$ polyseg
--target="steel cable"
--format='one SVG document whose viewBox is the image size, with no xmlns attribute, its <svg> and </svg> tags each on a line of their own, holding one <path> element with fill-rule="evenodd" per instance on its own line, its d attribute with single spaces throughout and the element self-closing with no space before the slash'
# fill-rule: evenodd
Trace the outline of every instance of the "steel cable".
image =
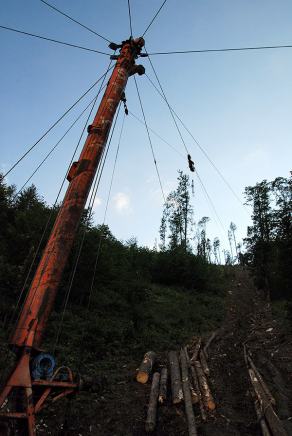
<svg viewBox="0 0 292 436">
<path fill-rule="evenodd" d="M 103 148 L 101 157 L 99 161 L 98 166 L 96 173 L 95 178 L 88 205 L 86 220 L 84 229 L 81 241 L 79 246 L 77 255 L 71 274 L 68 287 L 65 296 L 62 314 L 55 341 L 54 348 L 55 349 L 60 339 L 61 330 L 63 325 L 64 317 L 67 307 L 75 276 L 78 264 L 82 250 L 85 238 L 87 227 L 90 221 L 92 215 L 92 211 L 97 192 L 103 171 L 105 163 L 116 125 L 121 105 L 120 102 L 118 109 L 111 132 L 111 135 L 106 147 Z M 111 90 L 115 85 L 117 78 L 117 76 L 111 86 Z M 102 115 L 105 109 L 105 107 L 101 113 L 101 117 Z"/>
<path fill-rule="evenodd" d="M 180 151 L 172 145 L 166 140 L 162 137 L 154 130 L 148 125 L 149 130 L 157 137 L 163 142 L 175 151 L 185 161 L 185 155 L 182 154 L 181 151 Z M 136 115 L 131 111 L 129 109 L 129 114 L 134 118 L 141 124 L 145 125 L 144 121 L 143 121 Z"/>
<path fill-rule="evenodd" d="M 146 33 L 149 29 L 157 17 L 160 12 L 167 1 L 168 0 L 164 0 L 160 7 L 154 16 L 145 30 L 142 36 L 143 37 L 144 37 Z"/>
<path fill-rule="evenodd" d="M 164 202 L 164 204 L 166 200 L 164 192 L 162 185 L 161 179 L 158 168 L 157 161 L 155 155 L 153 146 L 146 118 L 142 102 L 138 86 L 135 76 L 134 75 L 134 79 L 137 92 L 139 101 L 140 103 L 141 111 L 143 115 L 144 123 L 145 125 L 151 151 L 153 159 L 157 174 Z"/>
<path fill-rule="evenodd" d="M 42 36 L 42 35 L 33 34 L 25 31 L 23 31 L 13 28 L 6 26 L 0 25 L 1 30 L 2 29 L 7 30 L 28 36 L 51 42 L 62 45 L 80 49 L 86 51 L 93 52 L 105 55 L 110 56 L 110 53 L 108 53 L 101 51 L 89 48 L 75 44 L 70 43 Z"/>
<path fill-rule="evenodd" d="M 100 34 L 95 31 L 87 26 L 83 24 L 67 14 L 63 12 L 59 9 L 44 0 L 40 0 L 41 2 L 45 4 L 49 7 L 67 18 L 72 21 L 84 28 L 90 32 L 101 38 L 106 41 L 110 43 L 111 41 L 107 38 Z"/>
<path fill-rule="evenodd" d="M 247 51 L 264 50 L 279 49 L 292 48 L 292 44 L 289 44 L 285 45 L 281 45 L 261 46 L 239 47 L 238 48 L 234 47 L 229 48 L 209 49 L 205 49 L 178 51 L 161 52 L 157 52 L 149 53 L 150 56 L 159 55 L 180 54 L 201 53 L 211 53 L 226 52 Z"/>
<path fill-rule="evenodd" d="M 215 214 L 217 220 L 221 227 L 223 231 L 223 235 L 225 235 L 225 229 L 221 219 L 211 198 L 197 170 L 196 171 L 196 175 L 198 179 L 202 189 L 209 203 Z"/>
<path fill-rule="evenodd" d="M 96 174 L 94 184 L 91 193 L 88 205 L 86 221 L 84 227 L 76 258 L 74 264 L 71 274 L 67 291 L 65 295 L 64 307 L 63 308 L 61 318 L 58 329 L 54 345 L 54 352 L 56 347 L 60 340 L 61 331 L 64 323 L 64 318 L 67 308 L 71 292 L 80 258 L 84 244 L 87 228 L 88 225 L 92 216 L 93 208 L 100 182 L 104 167 L 105 162 L 107 157 L 109 148 L 111 144 L 117 121 L 119 115 L 121 104 L 119 105 L 107 147 L 106 153 L 102 163 L 101 164 L 102 158 L 100 161 L 99 170 Z M 104 148 L 103 153 L 104 153 Z"/>
<path fill-rule="evenodd" d="M 106 74 L 105 74 L 103 79 L 104 79 L 100 86 L 98 93 L 92 107 L 92 109 L 88 117 L 81 134 L 77 145 L 76 148 L 76 152 L 78 148 L 86 128 L 93 109 L 99 95 L 102 89 L 103 84 L 107 73 L 112 69 L 110 66 L 112 62 L 113 61 L 110 61 Z M 33 294 L 30 304 L 30 308 L 34 300 L 38 286 L 40 282 L 39 282 L 35 290 L 34 295 Z M 111 90 L 115 84 L 117 77 L 116 78 L 111 87 Z M 52 253 L 49 253 L 47 259 L 46 258 L 47 262 L 49 258 Z M 105 106 L 102 112 L 101 113 L 101 117 L 105 110 Z M 64 203 L 63 202 L 61 207 L 62 208 Z M 70 164 L 68 171 L 69 170 L 71 166 Z M 73 159 L 72 161 L 71 159 L 71 164 L 72 164 Z M 79 223 L 80 225 L 80 222 L 81 218 L 80 218 Z M 41 274 L 40 276 L 40 281 L 41 279 Z M 97 171 L 98 173 L 98 168 Z M 64 182 L 66 179 L 65 177 L 65 179 Z"/>
<path fill-rule="evenodd" d="M 213 202 L 212 201 L 204 184 L 198 173 L 197 168 L 196 170 L 197 176 L 203 192 L 208 202 L 211 206 L 214 212 L 215 212 L 215 216 L 217 223 L 224 231 L 225 233 L 224 227 L 217 211 Z M 184 155 L 180 152 L 152 129 L 148 126 L 149 130 L 150 130 L 160 139 L 171 148 L 175 151 L 185 160 L 185 159 Z M 136 120 L 145 125 L 143 121 L 139 119 L 136 115 L 129 111 L 129 114 L 133 116 Z"/>
<path fill-rule="evenodd" d="M 49 128 L 21 157 L 17 160 L 3 176 L 4 179 L 22 160 L 36 147 L 36 146 L 43 138 L 47 136 L 50 131 L 72 110 L 96 85 L 102 80 L 113 67 L 112 67 L 104 73 L 97 81 L 88 88 L 88 90 L 83 93 L 81 97 L 80 97 L 62 114 Z"/>
<path fill-rule="evenodd" d="M 245 212 L 249 214 L 247 211 L 246 207 L 234 190 L 230 184 L 226 179 L 222 173 L 215 164 L 203 147 L 200 143 L 194 136 L 192 133 L 173 108 L 174 107 L 170 107 L 172 112 L 179 121 L 181 124 L 191 137 L 200 150 L 215 170 L 219 176 L 228 188 L 232 194 L 241 205 L 245 211 Z M 163 95 L 148 75 L 146 73 L 146 76 L 149 81 L 156 91 L 161 97 L 164 101 L 165 99 Z"/>
<path fill-rule="evenodd" d="M 133 36 L 132 22 L 131 9 L 130 0 L 127 0 L 128 6 L 129 23 L 130 29 L 130 35 L 132 39 Z"/>
<path fill-rule="evenodd" d="M 148 56 L 148 59 L 154 74 L 156 78 L 162 93 L 165 101 L 169 109 L 169 111 L 174 123 L 183 145 L 186 151 L 187 155 L 189 155 L 189 151 L 187 147 L 184 139 L 178 125 L 172 110 L 165 93 L 163 89 L 160 81 L 156 71 L 152 62 L 150 56 Z M 145 49 L 145 50 L 147 54 L 146 47 Z"/>
<path fill-rule="evenodd" d="M 106 219 L 109 203 L 115 173 L 117 161 L 119 153 L 122 135 L 123 134 L 125 118 L 125 113 L 124 115 L 121 128 L 116 152 L 114 162 L 114 164 L 111 177 L 110 184 L 108 192 L 106 205 L 104 213 L 103 221 L 102 226 L 104 226 Z M 102 242 L 102 234 L 99 241 L 99 244 L 96 258 L 94 268 L 93 275 L 90 288 L 88 303 L 88 311 L 90 307 L 93 290 L 96 274 L 100 251 Z"/>
<path fill-rule="evenodd" d="M 101 84 L 97 94 L 92 104 L 92 108 L 88 117 L 87 118 L 80 136 L 73 153 L 60 187 L 58 192 L 53 206 L 43 232 L 38 246 L 34 256 L 27 275 L 23 286 L 18 299 L 17 304 L 13 312 L 10 323 L 12 322 L 15 313 L 19 306 L 21 300 L 29 279 L 34 263 L 36 259 L 45 236 L 51 220 L 53 216 L 57 203 L 65 182 L 70 168 L 72 164 L 78 149 L 89 119 L 95 104 L 100 93 L 103 88 L 103 84 L 108 73 L 112 69 L 111 65 L 112 61 L 110 61 L 109 65 L 105 74 L 97 81 L 103 80 Z M 21 311 L 25 303 L 25 299 L 22 306 L 22 307 L 17 318 L 14 323 L 11 330 L 15 327 L 21 314 Z M 36 290 L 32 299 L 31 304 L 34 298 Z M 62 203 L 60 210 L 63 206 Z"/>
<path fill-rule="evenodd" d="M 94 101 L 95 101 L 96 97 L 94 97 L 89 103 L 83 111 L 79 115 L 69 127 L 63 135 L 51 149 L 37 166 L 30 176 L 24 183 L 14 196 L 13 199 L 14 201 L 22 191 L 27 184 L 42 166 L 58 146 L 61 142 L 67 135 L 82 116 Z"/>
</svg>

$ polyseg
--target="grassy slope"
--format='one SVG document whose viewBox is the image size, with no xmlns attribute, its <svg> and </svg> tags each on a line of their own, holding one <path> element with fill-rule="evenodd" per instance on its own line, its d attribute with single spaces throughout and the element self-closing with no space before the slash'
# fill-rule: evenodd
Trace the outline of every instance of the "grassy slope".
<svg viewBox="0 0 292 436">
<path fill-rule="evenodd" d="M 86 366 L 90 361 L 102 366 L 116 356 L 127 355 L 136 360 L 145 350 L 152 349 L 163 351 L 180 345 L 194 334 L 211 331 L 219 325 L 224 315 L 224 291 L 213 293 L 207 292 L 203 294 L 189 292 L 183 289 L 155 285 L 151 285 L 140 292 L 130 300 L 117 291 L 102 289 L 89 312 L 77 306 L 72 306 L 65 316 L 61 339 L 57 349 L 59 363 L 67 363 L 75 367 L 81 356 Z M 60 316 L 54 313 L 47 341 L 48 349 L 54 341 Z"/>
</svg>

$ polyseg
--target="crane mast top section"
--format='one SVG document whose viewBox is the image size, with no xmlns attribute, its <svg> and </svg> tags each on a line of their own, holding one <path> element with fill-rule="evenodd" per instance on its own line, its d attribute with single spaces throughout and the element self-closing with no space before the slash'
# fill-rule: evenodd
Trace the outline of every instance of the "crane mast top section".
<svg viewBox="0 0 292 436">
<path fill-rule="evenodd" d="M 51 233 L 34 276 L 15 329 L 10 341 L 12 345 L 18 348 L 23 347 L 28 347 L 39 350 L 46 325 L 54 304 L 56 296 L 69 255 L 95 174 L 112 125 L 113 119 L 120 101 L 123 97 L 128 78 L 134 74 L 143 75 L 145 71 L 143 65 L 136 65 L 135 61 L 139 56 L 144 45 L 144 38 L 131 39 L 131 38 L 120 45 L 111 43 L 109 47 L 115 50 L 120 49 L 119 55 L 113 55 L 112 59 L 116 62 L 99 107 L 92 123 L 88 128 L 88 135 L 78 161 L 74 162 L 68 174 L 69 185 Z"/>
</svg>

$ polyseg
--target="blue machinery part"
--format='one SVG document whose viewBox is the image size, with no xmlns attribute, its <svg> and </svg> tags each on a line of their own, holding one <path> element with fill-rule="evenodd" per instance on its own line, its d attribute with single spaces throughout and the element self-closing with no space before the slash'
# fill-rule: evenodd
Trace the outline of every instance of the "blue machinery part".
<svg viewBox="0 0 292 436">
<path fill-rule="evenodd" d="M 41 353 L 33 360 L 32 365 L 32 369 L 31 373 L 34 380 L 41 380 L 39 379 L 47 380 L 51 379 L 54 373 L 54 370 L 56 366 L 56 362 L 54 357 L 51 355 L 47 353 Z"/>
</svg>

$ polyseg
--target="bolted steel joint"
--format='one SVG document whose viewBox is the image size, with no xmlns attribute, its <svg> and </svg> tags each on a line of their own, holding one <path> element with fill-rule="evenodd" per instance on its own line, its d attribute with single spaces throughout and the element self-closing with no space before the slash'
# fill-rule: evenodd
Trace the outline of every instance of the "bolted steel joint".
<svg viewBox="0 0 292 436">
<path fill-rule="evenodd" d="M 133 40 L 134 44 L 138 46 L 140 48 L 144 47 L 145 45 L 145 41 L 143 37 L 139 37 Z"/>
<path fill-rule="evenodd" d="M 129 75 L 131 76 L 135 74 L 141 75 L 140 76 L 145 74 L 145 67 L 142 65 L 134 65 L 130 71 Z"/>
</svg>

